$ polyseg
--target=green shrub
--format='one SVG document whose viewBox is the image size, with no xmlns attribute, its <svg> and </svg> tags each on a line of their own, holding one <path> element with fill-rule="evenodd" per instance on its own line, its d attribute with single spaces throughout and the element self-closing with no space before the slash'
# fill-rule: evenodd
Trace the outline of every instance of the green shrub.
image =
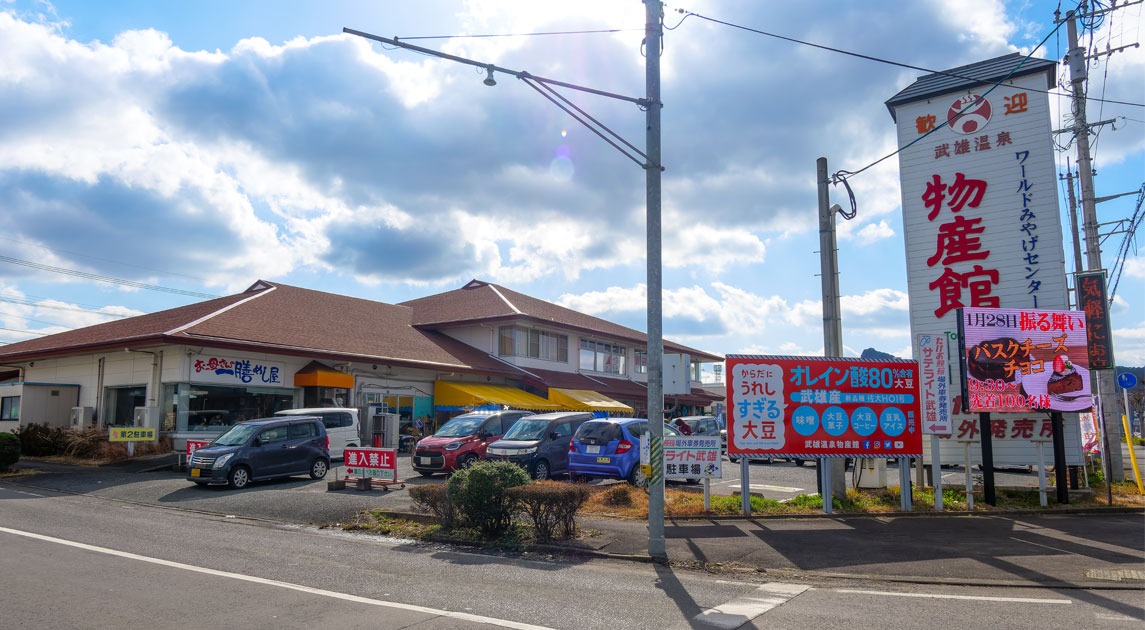
<svg viewBox="0 0 1145 630">
<path fill-rule="evenodd" d="M 16 434 L 4 432 L 0 432 L 0 472 L 6 472 L 19 461 L 21 450 L 21 445 L 19 437 Z"/>
<path fill-rule="evenodd" d="M 482 461 L 454 473 L 448 484 L 448 498 L 455 512 L 456 519 L 462 524 L 474 527 L 487 537 L 493 538 L 507 531 L 512 524 L 514 502 L 507 492 L 509 488 L 526 485 L 531 481 L 527 472 L 515 463 L 507 461 Z"/>
<path fill-rule="evenodd" d="M 453 507 L 448 495 L 448 487 L 444 484 L 433 484 L 429 485 L 410 486 L 409 493 L 416 510 L 432 514 L 439 524 L 445 529 L 452 529 L 455 524 L 455 515 Z"/>
<path fill-rule="evenodd" d="M 518 510 L 528 515 L 532 521 L 535 539 L 540 542 L 547 542 L 555 540 L 566 540 L 574 537 L 577 529 L 575 518 L 576 514 L 590 497 L 591 491 L 582 484 L 568 484 L 552 481 L 540 481 L 525 485 L 508 489 L 507 493 L 516 503 Z"/>
</svg>

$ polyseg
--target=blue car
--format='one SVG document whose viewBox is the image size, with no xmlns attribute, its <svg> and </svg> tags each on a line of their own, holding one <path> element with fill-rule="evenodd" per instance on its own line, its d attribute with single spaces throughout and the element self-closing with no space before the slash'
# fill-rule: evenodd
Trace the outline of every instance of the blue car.
<svg viewBox="0 0 1145 630">
<path fill-rule="evenodd" d="M 606 418 L 586 421 L 575 433 L 569 449 L 569 474 L 573 479 L 592 478 L 623 479 L 636 486 L 643 486 L 647 482 L 640 466 L 640 438 L 649 431 L 649 420 L 637 418 Z M 673 427 L 665 425 L 664 435 L 673 437 L 682 435 Z"/>
</svg>

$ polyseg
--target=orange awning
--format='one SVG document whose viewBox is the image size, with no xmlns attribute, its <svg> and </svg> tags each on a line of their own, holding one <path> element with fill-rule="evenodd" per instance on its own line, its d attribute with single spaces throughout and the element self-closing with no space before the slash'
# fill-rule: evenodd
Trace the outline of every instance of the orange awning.
<svg viewBox="0 0 1145 630">
<path fill-rule="evenodd" d="M 294 375 L 294 385 L 300 387 L 311 386 L 352 389 L 354 384 L 354 376 L 335 370 L 314 360 Z"/>
</svg>

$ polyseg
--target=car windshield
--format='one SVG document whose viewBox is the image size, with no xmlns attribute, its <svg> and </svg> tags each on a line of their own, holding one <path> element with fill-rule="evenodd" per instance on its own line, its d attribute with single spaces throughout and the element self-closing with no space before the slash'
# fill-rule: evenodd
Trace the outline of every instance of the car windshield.
<svg viewBox="0 0 1145 630">
<path fill-rule="evenodd" d="M 445 423 L 434 435 L 438 437 L 461 437 L 475 434 L 489 417 L 485 416 L 458 416 Z"/>
<path fill-rule="evenodd" d="M 533 441 L 542 439 L 547 431 L 549 424 L 547 420 L 531 421 L 526 418 L 517 421 L 505 435 L 500 439 L 508 441 Z"/>
<path fill-rule="evenodd" d="M 216 438 L 210 445 L 233 446 L 244 444 L 254 433 L 258 431 L 258 427 L 250 425 L 245 425 L 241 424 L 233 427 Z"/>
</svg>

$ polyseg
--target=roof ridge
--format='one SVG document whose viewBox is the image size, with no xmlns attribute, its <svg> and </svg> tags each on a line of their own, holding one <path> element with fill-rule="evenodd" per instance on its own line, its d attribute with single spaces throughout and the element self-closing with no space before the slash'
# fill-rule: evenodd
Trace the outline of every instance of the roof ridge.
<svg viewBox="0 0 1145 630">
<path fill-rule="evenodd" d="M 492 284 L 487 285 L 516 315 L 523 315 L 527 314 L 520 310 L 517 306 L 507 299 L 501 291 L 499 286 Z"/>
<path fill-rule="evenodd" d="M 163 333 L 165 335 L 174 335 L 185 331 L 193 327 L 257 298 L 270 293 L 277 289 L 278 287 L 260 280 L 256 285 L 252 285 L 251 289 L 261 284 L 267 287 L 259 290 L 251 296 L 244 298 L 183 325 L 177 327 Z"/>
</svg>

